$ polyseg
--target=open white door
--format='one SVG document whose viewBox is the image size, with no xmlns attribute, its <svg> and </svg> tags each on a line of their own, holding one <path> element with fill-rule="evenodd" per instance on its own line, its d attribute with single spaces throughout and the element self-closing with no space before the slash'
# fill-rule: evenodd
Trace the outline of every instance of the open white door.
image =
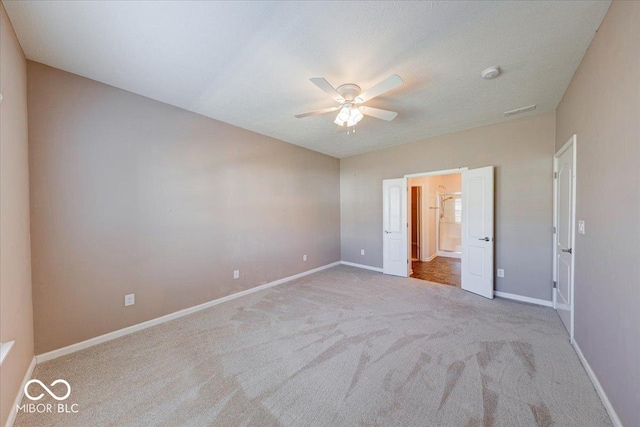
<svg viewBox="0 0 640 427">
<path fill-rule="evenodd" d="M 573 281 L 574 259 L 573 251 L 575 239 L 575 196 L 576 134 L 554 155 L 554 281 L 554 306 L 571 337 L 573 340 Z"/>
<path fill-rule="evenodd" d="M 492 299 L 494 288 L 493 284 L 494 224 L 494 170 L 492 166 L 462 172 L 462 241 L 461 284 L 462 289 L 475 293 L 484 297 Z"/>
<path fill-rule="evenodd" d="M 383 180 L 383 273 L 397 276 L 408 277 L 408 244 L 407 221 L 407 181 L 405 177 L 400 179 L 395 179 Z"/>
</svg>

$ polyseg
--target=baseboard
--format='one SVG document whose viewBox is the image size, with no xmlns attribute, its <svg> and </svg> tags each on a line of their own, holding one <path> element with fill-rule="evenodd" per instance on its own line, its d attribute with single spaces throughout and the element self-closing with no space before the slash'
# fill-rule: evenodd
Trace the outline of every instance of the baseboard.
<svg viewBox="0 0 640 427">
<path fill-rule="evenodd" d="M 383 269 L 381 268 L 371 266 L 360 264 L 344 261 L 339 262 L 343 265 L 369 270 L 379 272 L 383 272 Z"/>
<path fill-rule="evenodd" d="M 593 385 L 612 421 L 613 427 L 623 427 L 623 426 L 617 414 L 600 383 L 596 375 L 590 366 L 574 338 L 572 343 L 575 350 Z"/>
<path fill-rule="evenodd" d="M 444 251 L 437 251 L 436 254 L 436 256 L 451 258 L 461 259 L 462 255 L 459 253 Z"/>
<path fill-rule="evenodd" d="M 551 301 L 534 298 L 498 291 L 494 291 L 495 296 L 507 299 L 539 305 L 547 307 L 553 307 L 553 302 Z"/>
<path fill-rule="evenodd" d="M 24 377 L 17 395 L 11 408 L 9 415 L 5 424 L 5 427 L 12 427 L 15 421 L 17 414 L 17 407 L 21 402 L 24 396 L 24 389 L 26 384 L 31 378 L 36 365 L 36 357 L 33 357 L 31 362 Z"/>
<path fill-rule="evenodd" d="M 436 258 L 438 255 L 439 254 L 435 253 L 434 254 L 427 258 L 421 261 L 425 262 L 429 262 Z"/>
<path fill-rule="evenodd" d="M 99 336 L 36 356 L 37 363 L 41 363 L 91 347 L 129 334 L 197 312 L 222 303 L 247 295 L 275 286 L 330 268 L 334 267 L 342 263 L 338 261 L 333 263 L 297 274 L 265 284 L 261 285 L 189 308 L 172 313 Z"/>
</svg>

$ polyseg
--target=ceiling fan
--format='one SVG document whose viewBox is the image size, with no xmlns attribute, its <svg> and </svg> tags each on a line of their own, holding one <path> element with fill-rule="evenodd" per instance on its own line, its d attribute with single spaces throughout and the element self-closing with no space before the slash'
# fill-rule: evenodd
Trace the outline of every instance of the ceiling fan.
<svg viewBox="0 0 640 427">
<path fill-rule="evenodd" d="M 314 77 L 309 80 L 338 102 L 338 106 L 326 108 L 296 115 L 295 118 L 301 118 L 325 114 L 340 110 L 334 122 L 339 126 L 339 131 L 346 130 L 349 134 L 349 128 L 353 127 L 362 119 L 364 115 L 388 121 L 392 120 L 397 116 L 397 112 L 364 106 L 364 103 L 401 85 L 403 81 L 398 75 L 394 74 L 366 91 L 361 93 L 361 89 L 358 85 L 351 83 L 341 85 L 336 89 L 322 77 Z"/>
</svg>

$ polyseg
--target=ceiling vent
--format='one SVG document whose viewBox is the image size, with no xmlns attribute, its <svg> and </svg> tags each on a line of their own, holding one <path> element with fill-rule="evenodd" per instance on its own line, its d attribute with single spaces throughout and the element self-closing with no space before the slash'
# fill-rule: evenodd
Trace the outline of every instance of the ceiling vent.
<svg viewBox="0 0 640 427">
<path fill-rule="evenodd" d="M 536 109 L 536 104 L 532 105 L 516 109 L 508 111 L 504 113 L 505 117 L 507 117 L 527 112 L 532 111 Z"/>
</svg>

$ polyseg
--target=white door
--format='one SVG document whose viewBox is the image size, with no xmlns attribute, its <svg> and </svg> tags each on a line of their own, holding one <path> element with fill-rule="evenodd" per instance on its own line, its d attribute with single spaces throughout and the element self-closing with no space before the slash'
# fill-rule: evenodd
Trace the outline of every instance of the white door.
<svg viewBox="0 0 640 427">
<path fill-rule="evenodd" d="M 554 273 L 555 278 L 554 305 L 562 321 L 571 337 L 573 337 L 572 323 L 573 273 L 573 263 L 575 200 L 574 186 L 575 182 L 575 134 L 556 155 L 554 159 L 554 213 L 555 223 L 554 246 Z"/>
<path fill-rule="evenodd" d="M 462 177 L 462 241 L 461 284 L 462 289 L 469 291 L 488 298 L 492 299 L 494 290 L 493 279 L 494 229 L 494 166 L 464 171 Z"/>
<path fill-rule="evenodd" d="M 404 177 L 400 179 L 395 179 L 383 180 L 383 273 L 397 276 L 408 277 L 408 266 L 407 210 L 407 181 Z"/>
</svg>

